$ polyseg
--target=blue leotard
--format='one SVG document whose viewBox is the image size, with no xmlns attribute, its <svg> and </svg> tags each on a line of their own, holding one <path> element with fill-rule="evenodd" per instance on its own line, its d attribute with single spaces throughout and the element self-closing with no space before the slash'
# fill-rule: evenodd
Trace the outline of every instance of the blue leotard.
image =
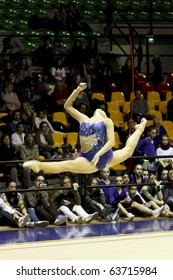
<svg viewBox="0 0 173 280">
<path fill-rule="evenodd" d="M 90 163 L 91 162 L 96 153 L 106 144 L 106 128 L 104 122 L 102 121 L 103 122 L 93 123 L 82 122 L 80 126 L 80 136 L 88 137 L 94 134 L 96 135 L 97 142 L 96 144 L 92 144 L 91 142 L 92 149 L 86 153 L 82 152 L 83 157 L 87 159 Z M 113 153 L 112 149 L 111 149 L 107 151 L 107 152 L 100 156 L 99 160 L 97 164 L 97 168 L 100 170 L 104 168 L 108 162 L 109 163 L 112 159 L 113 157 Z"/>
</svg>

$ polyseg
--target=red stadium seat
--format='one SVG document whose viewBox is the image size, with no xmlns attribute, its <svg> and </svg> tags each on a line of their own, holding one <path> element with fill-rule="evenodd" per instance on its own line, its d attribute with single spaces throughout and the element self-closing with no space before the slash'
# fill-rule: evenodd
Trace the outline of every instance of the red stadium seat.
<svg viewBox="0 0 173 280">
<path fill-rule="evenodd" d="M 144 95 L 146 95 L 148 91 L 154 91 L 154 83 L 150 82 L 146 83 L 143 83 L 141 86 L 141 90 Z"/>
<path fill-rule="evenodd" d="M 166 99 L 166 95 L 167 91 L 171 90 L 170 89 L 170 87 L 169 83 L 165 82 L 161 82 L 157 84 L 157 91 L 158 91 L 160 95 L 162 100 L 165 100 Z"/>
<path fill-rule="evenodd" d="M 147 82 L 146 75 L 142 73 L 138 73 L 137 72 L 136 77 L 137 84 L 142 84 Z"/>
</svg>

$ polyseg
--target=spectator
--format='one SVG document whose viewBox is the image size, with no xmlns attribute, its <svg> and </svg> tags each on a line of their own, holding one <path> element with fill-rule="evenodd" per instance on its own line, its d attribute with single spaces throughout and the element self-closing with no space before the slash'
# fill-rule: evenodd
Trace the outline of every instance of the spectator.
<svg viewBox="0 0 173 280">
<path fill-rule="evenodd" d="M 0 199 L 0 214 L 2 218 L 3 216 L 4 222 L 3 220 L 3 225 L 7 225 L 6 224 L 14 227 L 15 226 L 16 226 L 20 228 L 24 228 L 28 222 L 29 220 L 29 215 L 24 215 L 26 216 L 20 215 L 19 215 L 17 211 L 5 203 L 1 197 Z"/>
<path fill-rule="evenodd" d="M 4 104 L 1 109 L 3 111 L 10 113 L 12 113 L 13 110 L 21 108 L 20 107 L 20 103 L 17 95 L 14 91 L 13 93 L 13 86 L 12 82 L 5 82 L 5 87 L 3 91 L 1 93 L 1 98 L 4 103 Z"/>
<path fill-rule="evenodd" d="M 28 131 L 33 131 L 34 127 L 34 113 L 31 108 L 28 102 L 26 101 L 22 102 L 21 101 L 20 112 L 21 116 L 21 120 L 25 127 L 26 125 L 27 129 L 28 130 L 24 130 L 27 132 Z"/>
<path fill-rule="evenodd" d="M 154 126 L 150 126 L 148 129 L 148 137 L 146 137 L 140 140 L 137 145 L 135 149 L 135 153 L 136 155 L 153 156 L 153 157 L 156 156 L 156 144 L 155 140 L 154 140 L 157 134 L 157 131 L 155 127 Z M 154 158 L 152 161 L 152 159 L 150 160 L 146 160 L 145 162 L 146 166 L 144 167 L 150 171 L 154 171 L 156 170 L 156 166 Z"/>
<path fill-rule="evenodd" d="M 27 54 L 28 52 L 28 50 L 24 47 L 22 42 L 21 41 L 21 40 L 16 37 L 8 36 L 3 39 L 3 48 L 1 54 L 1 55 L 5 55 L 8 54 L 9 56 L 10 61 L 14 62 L 14 63 L 20 59 L 22 55 Z"/>
<path fill-rule="evenodd" d="M 24 140 L 24 142 L 22 146 L 21 144 L 20 151 L 20 155 L 22 159 L 26 161 L 26 160 L 37 159 L 38 161 L 39 157 L 39 151 L 37 143 L 36 145 L 35 143 L 33 135 L 31 132 L 29 132 L 25 135 Z"/>
<path fill-rule="evenodd" d="M 132 100 L 131 103 L 132 116 L 134 120 L 138 123 L 140 123 L 140 120 L 144 117 L 148 120 L 152 120 L 156 117 L 153 115 L 149 114 L 149 110 L 147 102 L 143 97 L 141 90 L 136 90 L 135 95 L 135 99 Z"/>
<path fill-rule="evenodd" d="M 44 68 L 44 70 L 49 70 L 49 69 L 53 64 L 53 60 L 54 54 L 52 45 L 51 38 L 47 36 L 45 36 L 43 40 L 43 45 L 41 45 L 35 50 L 33 54 L 33 58 L 32 61 L 34 66 L 39 66 Z"/>
<path fill-rule="evenodd" d="M 143 176 L 143 172 L 144 172 L 142 164 L 138 163 L 137 162 L 134 168 L 133 172 L 130 176 L 130 180 L 131 182 L 139 184 L 138 187 L 138 189 L 139 193 L 142 187 L 140 184 L 142 183 L 143 184 L 147 182 L 146 178 Z"/>
<path fill-rule="evenodd" d="M 16 68 L 18 72 L 18 77 L 20 81 L 20 86 L 24 80 L 25 77 L 32 77 L 31 67 L 28 64 L 27 58 L 26 57 L 22 57 L 18 63 L 17 62 Z"/>
<path fill-rule="evenodd" d="M 56 146 L 55 148 L 54 143 L 52 135 L 49 129 L 48 123 L 45 121 L 44 121 L 40 123 L 39 129 L 35 134 L 35 139 L 36 143 L 38 146 L 40 155 L 44 156 L 47 159 L 49 159 L 56 154 Z"/>
<path fill-rule="evenodd" d="M 25 132 L 24 134 L 24 127 L 23 123 L 19 122 L 16 125 L 16 132 L 11 135 L 11 142 L 15 150 L 20 150 L 20 146 L 24 143 Z"/>
<path fill-rule="evenodd" d="M 53 224 L 57 226 L 59 225 L 66 224 L 67 218 L 67 217 L 63 215 L 59 215 L 59 211 L 57 211 L 56 207 L 52 205 L 49 201 L 49 197 L 47 192 L 41 190 L 35 191 L 33 190 L 42 188 L 42 184 L 45 182 L 45 178 L 41 175 L 37 175 L 34 181 L 33 186 L 29 188 L 30 191 L 25 193 L 25 199 L 26 207 L 29 208 L 34 208 L 37 215 L 39 219 L 49 221 L 50 224 Z"/>
<path fill-rule="evenodd" d="M 158 54 L 156 54 L 152 60 L 153 66 L 154 66 L 154 70 L 151 78 L 151 81 L 154 82 L 155 86 L 155 90 L 157 90 L 157 85 L 159 82 L 163 82 L 164 78 L 163 80 L 162 67 L 160 58 Z"/>
<path fill-rule="evenodd" d="M 170 156 L 172 155 L 173 157 L 173 148 L 170 143 L 169 141 L 169 137 L 165 134 L 166 135 L 162 135 L 161 141 L 159 146 L 156 150 L 156 155 L 159 156 Z M 173 158 L 169 157 L 170 158 L 156 158 L 156 161 L 159 165 L 159 167 L 169 169 L 167 170 L 172 169 L 171 164 L 173 160 Z"/>
<path fill-rule="evenodd" d="M 157 131 L 156 138 L 155 136 L 154 140 L 156 144 L 156 147 L 157 149 L 161 141 L 162 135 L 168 134 L 167 133 L 165 129 L 161 124 L 161 120 L 156 118 L 153 120 L 153 125 L 156 129 Z"/>
<path fill-rule="evenodd" d="M 20 183 L 18 178 L 18 174 L 20 174 L 21 175 L 22 185 L 25 188 L 27 188 L 31 186 L 32 185 L 30 175 L 30 170 L 31 169 L 22 167 L 22 164 L 13 162 L 10 161 L 21 160 L 19 153 L 19 152 L 14 149 L 11 143 L 9 135 L 5 134 L 1 136 L 0 156 L 2 162 L 3 161 L 7 161 L 10 163 L 2 164 L 1 167 L 1 172 L 3 172 L 5 176 L 6 181 L 7 179 L 7 177 L 10 173 L 10 179 L 16 182 L 17 186 L 20 186 Z"/>
<path fill-rule="evenodd" d="M 14 209 L 19 216 L 25 216 L 25 217 L 29 215 L 29 220 L 26 224 L 26 227 L 32 227 L 30 228 L 39 227 L 43 227 L 48 226 L 49 222 L 47 221 L 39 221 L 39 220 L 36 215 L 35 212 L 34 208 L 32 208 L 26 209 L 24 200 L 22 196 L 19 192 L 16 192 L 17 188 L 16 187 L 16 182 L 12 181 L 8 181 L 6 185 L 7 191 L 11 191 L 10 192 L 6 192 L 1 195 L 1 196 L 5 203 Z"/>
<path fill-rule="evenodd" d="M 99 183 L 99 181 L 97 177 L 92 177 L 89 181 L 89 185 L 92 186 L 92 188 L 88 188 L 87 194 L 85 198 L 86 200 L 87 206 L 90 211 L 98 212 L 99 217 L 104 220 L 109 222 L 112 221 L 111 216 L 111 211 L 109 205 L 106 204 L 104 192 L 103 192 L 102 188 L 97 188 L 99 187 L 93 188 L 93 186 L 100 184 Z"/>
<path fill-rule="evenodd" d="M 17 124 L 22 122 L 21 116 L 21 112 L 20 109 L 15 109 L 14 111 L 13 109 L 12 116 L 12 120 L 9 124 L 9 130 L 10 134 L 16 133 L 16 128 Z M 28 130 L 27 126 L 25 124 L 24 126 L 24 132 L 25 134 Z"/>
<path fill-rule="evenodd" d="M 63 64 L 63 62 L 61 58 L 59 58 L 54 61 L 54 65 L 55 66 L 51 67 L 51 74 L 55 81 L 65 81 L 66 75 L 65 68 Z"/>
<path fill-rule="evenodd" d="M 80 195 L 79 190 L 78 191 L 79 186 L 77 183 L 73 183 L 71 178 L 69 176 L 65 176 L 62 180 L 61 185 L 64 189 L 62 190 L 57 191 L 53 194 L 52 199 L 53 204 L 63 213 L 73 222 L 76 223 L 90 223 L 91 221 L 96 219 L 98 215 L 98 213 L 96 212 L 92 214 L 88 214 L 83 208 L 81 204 L 81 199 Z M 64 188 L 68 188 L 69 189 L 66 189 Z"/>
</svg>

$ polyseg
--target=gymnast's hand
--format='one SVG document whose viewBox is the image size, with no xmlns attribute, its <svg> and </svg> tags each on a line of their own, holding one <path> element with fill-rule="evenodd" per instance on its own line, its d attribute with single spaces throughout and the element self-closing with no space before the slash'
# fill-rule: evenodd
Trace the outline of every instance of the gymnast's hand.
<svg viewBox="0 0 173 280">
<path fill-rule="evenodd" d="M 79 88 L 80 92 L 85 90 L 87 86 L 87 84 L 86 83 L 82 83 L 82 82 L 78 85 L 78 90 Z"/>
<path fill-rule="evenodd" d="M 97 153 L 93 158 L 91 162 L 93 164 L 95 165 L 93 166 L 96 166 L 99 160 L 99 155 Z"/>
</svg>

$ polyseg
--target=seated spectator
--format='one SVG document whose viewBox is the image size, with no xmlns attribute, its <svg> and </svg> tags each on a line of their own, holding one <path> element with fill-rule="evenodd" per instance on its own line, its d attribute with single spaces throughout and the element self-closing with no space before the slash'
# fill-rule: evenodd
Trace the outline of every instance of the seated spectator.
<svg viewBox="0 0 173 280">
<path fill-rule="evenodd" d="M 16 109 L 20 109 L 20 103 L 17 95 L 14 91 L 13 93 L 13 86 L 12 82 L 5 82 L 5 86 L 3 91 L 1 93 L 1 99 L 4 103 L 1 109 L 4 113 L 4 111 L 9 113 L 13 113 L 11 112 Z"/>
<path fill-rule="evenodd" d="M 43 227 L 48 226 L 49 222 L 47 221 L 39 221 L 38 217 L 36 216 L 34 208 L 32 208 L 26 209 L 24 200 L 22 196 L 19 192 L 16 192 L 17 188 L 16 186 L 16 182 L 12 181 L 8 181 L 6 185 L 6 190 L 11 192 L 4 192 L 1 196 L 1 197 L 5 203 L 14 209 L 19 216 L 23 217 L 24 216 L 28 216 L 29 214 L 29 220 L 26 224 L 26 227 L 32 227 L 30 228 L 39 227 Z"/>
<path fill-rule="evenodd" d="M 21 144 L 20 151 L 20 155 L 21 157 L 24 161 L 29 160 L 38 160 L 39 158 L 39 151 L 37 143 L 36 145 L 35 142 L 34 137 L 32 133 L 30 132 L 26 133 L 26 134 L 24 138 L 24 142 L 22 146 Z"/>
<path fill-rule="evenodd" d="M 138 187 L 138 189 L 139 193 L 142 187 L 140 184 L 142 183 L 143 184 L 147 182 L 145 176 L 144 178 L 143 172 L 144 172 L 142 164 L 138 163 L 136 163 L 136 165 L 134 167 L 133 172 L 130 176 L 130 180 L 131 182 L 139 184 Z M 147 171 L 148 173 L 148 170 Z"/>
<path fill-rule="evenodd" d="M 156 128 L 157 132 L 157 133 L 154 139 L 156 146 L 157 149 L 161 141 L 162 135 L 168 134 L 167 133 L 164 127 L 162 126 L 161 121 L 160 119 L 155 118 L 153 121 L 153 126 Z"/>
<path fill-rule="evenodd" d="M 149 126 L 148 129 L 148 137 L 145 137 L 139 141 L 136 147 L 134 152 L 136 156 L 137 155 L 151 156 L 155 157 L 156 155 L 156 144 L 155 140 L 154 140 L 157 134 L 157 130 L 156 130 L 155 126 Z M 149 160 L 145 160 L 145 169 L 148 169 L 148 171 L 155 171 L 156 169 L 155 159 L 151 159 Z"/>
<path fill-rule="evenodd" d="M 16 69 L 18 72 L 18 77 L 20 84 L 21 85 L 22 85 L 22 81 L 23 83 L 25 77 L 32 77 L 31 67 L 28 64 L 27 58 L 26 57 L 22 57 L 18 63 L 16 65 Z"/>
<path fill-rule="evenodd" d="M 172 185 L 173 181 L 173 170 L 171 170 L 173 169 L 169 170 L 168 175 L 168 182 L 170 183 L 169 185 L 165 185 L 163 189 L 162 190 L 163 197 L 163 201 L 168 205 L 171 211 L 173 211 L 173 183 Z"/>
<path fill-rule="evenodd" d="M 66 83 L 63 81 L 58 81 L 55 86 L 55 88 L 53 92 L 52 93 L 52 102 L 56 103 L 54 105 L 55 111 L 64 111 L 64 106 L 65 102 L 67 99 L 69 95 L 69 94 Z"/>
<path fill-rule="evenodd" d="M 26 55 L 28 52 L 28 51 L 24 46 L 20 39 L 16 37 L 8 36 L 3 39 L 3 48 L 1 54 L 2 55 L 10 54 L 9 55 L 10 61 L 14 62 L 14 63 L 18 61 L 21 57 L 22 55 Z"/>
<path fill-rule="evenodd" d="M 162 135 L 161 141 L 159 146 L 156 150 L 156 155 L 159 156 L 173 156 L 173 148 L 170 143 L 169 141 L 169 137 L 165 134 L 166 135 Z M 169 157 L 170 158 L 156 158 L 157 165 L 158 163 L 160 168 L 160 169 L 165 168 L 169 170 L 170 169 L 172 169 L 171 163 L 173 162 L 173 158 Z"/>
<path fill-rule="evenodd" d="M 69 24 L 68 15 L 67 11 L 66 6 L 65 4 L 62 4 L 58 7 L 60 8 L 56 11 L 54 13 L 52 21 L 52 28 L 55 34 L 57 34 L 57 30 L 68 30 L 69 28 Z"/>
<path fill-rule="evenodd" d="M 63 62 L 61 58 L 59 58 L 54 61 L 54 66 L 50 68 L 52 69 L 50 70 L 51 74 L 55 81 L 65 81 L 66 75 L 65 69 L 63 65 Z"/>
<path fill-rule="evenodd" d="M 154 120 L 155 116 L 150 114 L 149 112 L 148 103 L 147 105 L 147 100 L 143 98 L 143 94 L 142 94 L 141 90 L 136 90 L 135 93 L 135 100 L 134 98 L 131 102 L 131 106 L 132 116 L 134 120 L 138 123 L 140 123 L 141 119 L 144 117 L 148 120 Z"/>
<path fill-rule="evenodd" d="M 18 122 L 16 126 L 16 132 L 11 135 L 11 142 L 15 150 L 20 150 L 20 146 L 24 143 L 24 139 L 25 135 L 24 131 L 24 127 L 23 123 Z"/>
<path fill-rule="evenodd" d="M 1 163 L 0 169 L 2 173 L 3 171 L 6 180 L 7 180 L 7 176 L 10 175 L 10 179 L 16 182 L 17 186 L 20 186 L 20 183 L 18 178 L 18 174 L 20 174 L 23 188 L 27 188 L 31 186 L 32 184 L 30 176 L 30 169 L 28 168 L 24 168 L 21 163 L 10 162 L 10 161 L 21 160 L 19 153 L 19 152 L 14 149 L 12 145 L 10 140 L 10 136 L 6 134 L 5 134 L 1 136 L 0 155 L 1 161 L 7 161 L 10 163 L 2 164 Z"/>
<path fill-rule="evenodd" d="M 88 188 L 87 190 L 87 194 L 85 198 L 87 205 L 88 209 L 91 211 L 98 212 L 99 217 L 104 220 L 110 222 L 108 221 L 112 221 L 111 216 L 110 218 L 111 212 L 109 205 L 106 204 L 104 192 L 103 192 L 102 188 L 93 188 L 93 186 L 98 185 L 99 183 L 99 181 L 97 177 L 92 177 L 89 181 L 89 185 L 92 186 L 92 188 Z"/>
<path fill-rule="evenodd" d="M 67 217 L 63 215 L 59 215 L 60 211 L 58 211 L 54 205 L 49 202 L 49 196 L 47 192 L 47 191 L 40 190 L 36 191 L 34 190 L 37 189 L 42 188 L 42 184 L 45 182 L 45 178 L 41 175 L 37 175 L 34 181 L 33 186 L 29 188 L 30 191 L 25 193 L 25 201 L 27 209 L 31 207 L 35 209 L 36 214 L 40 220 L 44 220 L 49 221 L 50 224 L 53 224 L 57 226 L 59 225 L 66 224 L 67 218 Z"/>
<path fill-rule="evenodd" d="M 55 191 L 55 192 L 52 196 L 52 202 L 58 209 L 60 211 L 65 214 L 68 218 L 70 220 L 75 223 L 89 223 L 93 220 L 97 218 L 98 214 L 97 212 L 93 213 L 94 214 L 89 214 L 85 211 L 81 205 L 81 198 L 78 190 L 79 186 L 77 183 L 73 183 L 71 178 L 69 176 L 65 176 L 62 181 L 60 186 L 65 188 L 63 190 Z"/>
<path fill-rule="evenodd" d="M 21 116 L 21 112 L 20 109 L 15 109 L 12 113 L 12 119 L 10 123 L 9 124 L 9 130 L 10 134 L 16 133 L 16 128 L 17 124 L 22 122 Z M 24 132 L 25 134 L 28 130 L 27 126 L 25 124 L 24 126 Z"/>
<path fill-rule="evenodd" d="M 76 8 L 76 4 L 74 3 L 70 3 L 68 7 L 67 13 L 68 19 L 68 27 L 70 32 L 72 32 L 76 30 L 80 30 L 82 27 L 82 25 L 80 21 L 80 13 L 78 9 Z"/>
<path fill-rule="evenodd" d="M 62 50 L 60 41 L 57 39 L 55 39 L 53 43 L 54 58 L 54 62 L 55 61 L 58 59 L 62 59 L 63 57 L 63 51 Z"/>
<path fill-rule="evenodd" d="M 28 222 L 29 220 L 29 215 L 19 215 L 18 212 L 6 203 L 5 203 L 1 197 L 0 198 L 0 215 L 3 219 L 3 225 L 6 225 L 14 227 L 24 228 Z"/>
<path fill-rule="evenodd" d="M 13 72 L 14 72 L 14 68 L 11 61 L 6 61 L 5 65 L 3 69 L 2 76 L 2 81 L 6 81 L 9 80 L 10 73 Z"/>
<path fill-rule="evenodd" d="M 162 206 L 164 203 L 162 196 L 162 194 L 160 188 L 160 182 L 157 181 L 157 177 L 154 173 L 150 173 L 148 181 L 148 183 L 151 183 L 151 185 L 143 186 L 140 191 L 140 193 L 144 199 L 148 202 L 149 201 L 154 201 L 157 205 Z"/>
<path fill-rule="evenodd" d="M 36 143 L 38 146 L 39 150 L 39 154 L 43 156 L 47 159 L 49 159 L 56 154 L 56 146 L 54 146 L 54 143 L 53 138 L 51 133 L 47 122 L 46 121 L 42 121 L 40 124 L 39 129 L 35 134 L 35 139 Z"/>
<path fill-rule="evenodd" d="M 90 38 L 87 45 L 86 46 L 84 51 L 85 53 L 85 61 L 89 61 L 90 58 L 94 58 L 94 60 L 96 60 L 99 50 L 98 52 L 97 39 L 95 38 Z"/>
<path fill-rule="evenodd" d="M 154 201 L 152 201 L 146 202 L 144 199 L 137 190 L 137 187 L 135 186 L 128 186 L 128 193 L 131 200 L 133 201 L 132 206 L 133 208 L 135 205 L 137 206 L 135 210 L 135 212 L 136 216 L 141 215 L 141 213 L 153 216 L 154 218 L 158 218 L 160 215 L 164 210 L 164 206 L 159 207 Z M 173 216 L 173 213 L 172 214 Z"/>
<path fill-rule="evenodd" d="M 56 131 L 53 127 L 51 123 L 49 122 L 48 117 L 46 114 L 47 113 L 43 110 L 39 110 L 36 115 L 36 116 L 34 120 L 34 126 L 36 130 L 40 130 L 39 129 L 41 122 L 46 122 L 48 126 L 51 133 L 61 133 L 61 131 Z M 60 127 L 62 125 L 63 127 L 63 124 L 59 122 L 55 124 L 55 126 Z"/>
<path fill-rule="evenodd" d="M 52 45 L 51 38 L 47 36 L 46 35 L 43 39 L 43 45 L 41 45 L 34 51 L 33 56 L 32 62 L 34 66 L 39 66 L 44 68 L 44 70 L 49 70 L 49 69 L 53 64 L 53 60 L 54 54 Z"/>
<path fill-rule="evenodd" d="M 27 131 L 25 129 L 25 132 L 30 131 L 33 131 L 34 127 L 34 113 L 31 108 L 28 102 L 26 101 L 22 102 L 21 101 L 20 111 L 21 117 L 21 121 L 24 125 L 25 126 L 27 127 Z"/>
</svg>

